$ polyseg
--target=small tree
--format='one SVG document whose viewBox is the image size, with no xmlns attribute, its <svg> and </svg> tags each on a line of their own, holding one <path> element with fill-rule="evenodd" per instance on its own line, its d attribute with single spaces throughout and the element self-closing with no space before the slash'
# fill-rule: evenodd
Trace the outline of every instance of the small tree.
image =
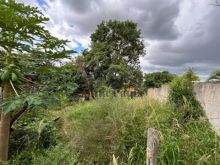
<svg viewBox="0 0 220 165">
<path fill-rule="evenodd" d="M 13 106 L 3 106 L 7 104 L 2 104 L 2 110 L 0 112 L 1 119 L 0 122 L 0 161 L 8 160 L 8 149 L 10 130 L 11 125 L 16 121 L 19 116 L 29 108 L 31 108 L 33 103 L 34 103 L 32 99 L 29 103 L 27 98 L 21 109 L 16 109 L 17 101 L 16 103 L 14 99 L 14 106 L 13 104 L 13 99 L 9 99 L 14 95 L 20 96 L 19 95 L 16 89 L 17 85 L 22 84 L 25 80 L 25 74 L 33 72 L 35 67 L 39 67 L 53 63 L 61 58 L 65 58 L 69 53 L 73 52 L 65 50 L 65 45 L 67 41 L 58 39 L 54 37 L 44 28 L 43 24 L 48 21 L 48 18 L 44 17 L 42 13 L 36 8 L 17 3 L 13 0 L 6 1 L 4 0 L 0 0 L 0 62 L 1 70 L 0 72 L 1 84 L 3 91 L 2 93 L 3 101 L 11 100 Z"/>
</svg>

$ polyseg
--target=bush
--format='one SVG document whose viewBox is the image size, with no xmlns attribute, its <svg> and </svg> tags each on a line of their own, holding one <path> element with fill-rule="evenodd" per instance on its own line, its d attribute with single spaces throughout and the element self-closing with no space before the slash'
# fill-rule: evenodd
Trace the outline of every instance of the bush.
<svg viewBox="0 0 220 165">
<path fill-rule="evenodd" d="M 71 154 L 71 152 L 67 146 L 61 143 L 60 143 L 55 146 L 51 146 L 50 148 L 42 150 L 29 150 L 23 151 L 18 154 L 17 154 L 8 162 L 8 165 L 30 165 L 28 164 L 35 165 L 64 165 L 77 164 L 77 155 L 75 156 Z"/>
<path fill-rule="evenodd" d="M 53 147 L 52 147 L 48 150 L 45 151 L 44 154 L 38 154 L 33 156 L 32 164 L 35 165 L 69 165 L 77 164 L 77 156 L 71 155 L 71 152 L 67 146 L 61 143 L 57 145 Z"/>
<path fill-rule="evenodd" d="M 10 149 L 9 153 L 10 155 L 10 159 L 9 164 L 18 165 L 29 164 L 33 164 L 34 158 L 40 156 L 44 155 L 47 150 L 51 150 L 51 148 L 55 147 L 59 142 L 59 140 L 57 132 L 56 124 L 50 116 L 49 118 L 49 114 L 50 113 L 39 110 L 38 112 L 33 111 L 29 111 L 26 113 L 15 123 L 13 132 L 11 134 L 10 145 Z M 41 119 L 44 118 L 43 120 Z"/>
<path fill-rule="evenodd" d="M 174 78 L 169 85 L 169 94 L 168 98 L 171 104 L 177 109 L 182 111 L 184 119 L 185 118 L 197 118 L 203 115 L 202 107 L 201 106 L 197 100 L 196 101 L 195 95 L 193 91 L 193 83 L 192 81 L 197 79 L 196 75 L 194 75 L 192 71 L 189 71 L 184 74 L 184 75 Z"/>
</svg>

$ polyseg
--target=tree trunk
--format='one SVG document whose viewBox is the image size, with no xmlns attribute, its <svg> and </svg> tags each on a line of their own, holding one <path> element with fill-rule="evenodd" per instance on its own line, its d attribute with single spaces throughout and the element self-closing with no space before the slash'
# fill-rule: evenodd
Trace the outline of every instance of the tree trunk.
<svg viewBox="0 0 220 165">
<path fill-rule="evenodd" d="M 6 114 L 2 112 L 1 114 L 0 129 L 0 162 L 8 160 L 8 154 L 9 144 L 10 128 L 11 117 L 11 113 L 8 113 Z M 9 82 L 5 82 L 3 85 L 3 90 L 2 97 L 3 95 L 3 100 L 7 100 L 10 97 L 12 89 L 10 84 Z"/>
</svg>

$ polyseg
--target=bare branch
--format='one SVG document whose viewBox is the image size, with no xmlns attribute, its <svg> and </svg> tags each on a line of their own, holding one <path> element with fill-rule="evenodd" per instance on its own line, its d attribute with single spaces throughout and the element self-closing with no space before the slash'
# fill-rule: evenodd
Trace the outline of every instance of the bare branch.
<svg viewBox="0 0 220 165">
<path fill-rule="evenodd" d="M 11 80 L 10 79 L 10 83 L 16 95 L 19 96 L 19 95 L 16 90 Z"/>
</svg>

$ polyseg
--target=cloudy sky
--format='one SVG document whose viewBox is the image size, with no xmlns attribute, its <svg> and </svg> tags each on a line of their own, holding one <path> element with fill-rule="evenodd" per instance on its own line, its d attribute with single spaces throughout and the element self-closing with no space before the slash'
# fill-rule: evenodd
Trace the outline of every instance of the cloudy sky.
<svg viewBox="0 0 220 165">
<path fill-rule="evenodd" d="M 220 7 L 209 5 L 215 3 L 215 0 L 16 0 L 19 2 L 36 6 L 40 8 L 50 20 L 46 27 L 56 36 L 63 39 L 67 39 L 70 41 L 69 48 L 77 50 L 79 52 L 85 48 L 89 47 L 90 41 L 90 34 L 95 30 L 97 25 L 103 20 L 115 19 L 120 20 L 132 20 L 137 23 L 142 32 L 142 36 L 145 42 L 147 55 L 141 59 L 141 65 L 144 72 L 150 72 L 167 70 L 177 74 L 179 74 L 186 70 L 187 68 L 192 67 L 200 76 L 203 81 L 213 69 L 220 68 Z"/>
</svg>

